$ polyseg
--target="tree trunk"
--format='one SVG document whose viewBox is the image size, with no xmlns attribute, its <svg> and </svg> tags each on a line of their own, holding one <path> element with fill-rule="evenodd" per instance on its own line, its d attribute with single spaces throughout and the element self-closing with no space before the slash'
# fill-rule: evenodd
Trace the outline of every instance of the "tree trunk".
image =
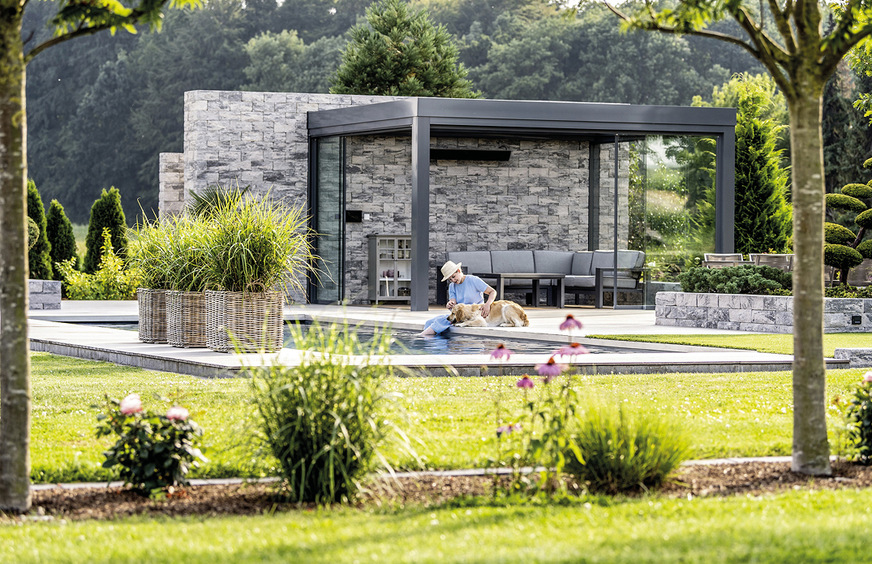
<svg viewBox="0 0 872 564">
<path fill-rule="evenodd" d="M 28 274 L 26 232 L 26 150 L 25 71 L 21 38 L 21 2 L 3 2 L 4 10 L 0 20 L 0 239 L 4 247 L 0 255 L 0 510 L 22 512 L 31 508 L 29 451 L 31 407 L 29 348 L 27 325 Z"/>
<path fill-rule="evenodd" d="M 795 81 L 797 96 L 789 101 L 790 109 L 794 219 L 794 249 L 795 257 L 793 279 L 794 360 L 793 365 L 793 436 L 792 469 L 797 472 L 814 475 L 827 475 L 831 473 L 827 435 L 825 387 L 826 376 L 823 349 L 823 268 L 824 178 L 821 125 L 822 97 L 822 86 L 816 79 L 808 79 L 803 85 Z"/>
</svg>

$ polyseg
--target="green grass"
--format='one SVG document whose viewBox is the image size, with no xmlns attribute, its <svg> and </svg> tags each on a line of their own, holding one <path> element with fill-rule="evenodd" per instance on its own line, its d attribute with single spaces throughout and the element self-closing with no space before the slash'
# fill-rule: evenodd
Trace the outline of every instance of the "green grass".
<svg viewBox="0 0 872 564">
<path fill-rule="evenodd" d="M 872 495 L 863 490 L 835 491 L 797 491 L 774 496 L 682 499 L 641 498 L 632 500 L 585 498 L 569 505 L 460 505 L 438 508 L 409 507 L 399 510 L 320 509 L 249 517 L 162 519 L 132 518 L 109 522 L 33 522 L 18 526 L 0 526 L 0 561 L 23 564 L 33 562 L 148 563 L 281 562 L 434 562 L 700 562 L 868 562 L 868 515 L 872 508 Z"/>
<path fill-rule="evenodd" d="M 102 403 L 104 392 L 119 398 L 136 391 L 149 406 L 158 407 L 153 395 L 168 395 L 178 390 L 183 394 L 183 403 L 205 430 L 205 453 L 211 462 L 195 472 L 196 477 L 258 476 L 275 474 L 275 460 L 260 451 L 254 440 L 253 408 L 248 401 L 248 381 L 243 379 L 201 379 L 38 353 L 33 353 L 33 403 L 32 464 L 35 483 L 108 479 L 110 474 L 100 467 L 109 438 L 97 439 L 94 435 L 97 410 L 90 406 Z M 788 371 L 726 374 L 607 375 L 578 377 L 578 384 L 586 392 L 676 418 L 692 437 L 693 458 L 790 454 L 792 424 L 791 375 Z M 479 378 L 396 378 L 391 387 L 404 395 L 408 431 L 427 467 L 444 469 L 485 467 L 495 451 L 494 401 L 499 393 L 507 421 L 519 416 L 523 400 L 514 384 L 517 378 L 496 376 Z M 828 396 L 845 395 L 865 370 L 837 370 L 828 372 Z M 406 468 L 415 467 L 412 459 L 388 449 L 391 464 Z"/>
<path fill-rule="evenodd" d="M 687 335 L 667 335 L 589 335 L 590 338 L 631 341 L 705 346 L 754 350 L 765 353 L 788 354 L 793 354 L 793 334 L 743 334 L 715 335 L 709 334 Z M 826 357 L 833 357 L 835 348 L 872 348 L 872 334 L 866 333 L 831 333 L 824 335 L 824 353 Z"/>
</svg>

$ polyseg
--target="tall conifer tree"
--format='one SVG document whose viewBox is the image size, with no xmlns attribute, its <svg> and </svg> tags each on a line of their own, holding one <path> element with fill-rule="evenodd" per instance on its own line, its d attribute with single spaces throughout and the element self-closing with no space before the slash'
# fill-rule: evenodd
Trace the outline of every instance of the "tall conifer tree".
<svg viewBox="0 0 872 564">
<path fill-rule="evenodd" d="M 94 273 L 98 269 L 102 255 L 103 237 L 103 228 L 109 228 L 113 247 L 115 254 L 121 257 L 126 257 L 127 237 L 127 231 L 125 215 L 121 203 L 120 193 L 114 186 L 107 190 L 103 189 L 101 197 L 92 205 L 86 241 L 86 254 L 84 260 L 84 270 L 88 273 Z"/>
<path fill-rule="evenodd" d="M 44 206 L 35 184 L 32 179 L 27 182 L 27 215 L 35 222 L 39 229 L 39 236 L 35 243 L 30 247 L 28 255 L 29 267 L 29 275 L 30 279 L 48 280 L 52 279 L 52 267 L 50 255 L 50 244 L 46 232 L 46 219 Z"/>
</svg>

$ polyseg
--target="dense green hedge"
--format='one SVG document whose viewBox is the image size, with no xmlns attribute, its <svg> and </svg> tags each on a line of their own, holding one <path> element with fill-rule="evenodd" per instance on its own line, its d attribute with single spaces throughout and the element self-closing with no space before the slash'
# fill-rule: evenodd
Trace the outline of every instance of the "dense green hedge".
<svg viewBox="0 0 872 564">
<path fill-rule="evenodd" d="M 791 274 L 769 266 L 744 265 L 717 269 L 712 269 L 701 267 L 694 267 L 678 277 L 684 292 L 742 294 L 766 294 L 776 290 L 792 290 L 792 281 Z"/>
</svg>

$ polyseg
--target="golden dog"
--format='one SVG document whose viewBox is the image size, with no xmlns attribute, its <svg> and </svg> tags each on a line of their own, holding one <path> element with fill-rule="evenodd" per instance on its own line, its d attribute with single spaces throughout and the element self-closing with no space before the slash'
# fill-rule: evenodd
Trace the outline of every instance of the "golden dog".
<svg viewBox="0 0 872 564">
<path fill-rule="evenodd" d="M 529 322 L 525 312 L 519 304 L 506 300 L 499 300 L 492 303 L 487 318 L 482 317 L 480 311 L 482 304 L 456 304 L 449 315 L 448 320 L 453 324 L 463 327 L 469 326 L 478 327 L 490 326 L 513 327 L 528 326 Z"/>
</svg>

